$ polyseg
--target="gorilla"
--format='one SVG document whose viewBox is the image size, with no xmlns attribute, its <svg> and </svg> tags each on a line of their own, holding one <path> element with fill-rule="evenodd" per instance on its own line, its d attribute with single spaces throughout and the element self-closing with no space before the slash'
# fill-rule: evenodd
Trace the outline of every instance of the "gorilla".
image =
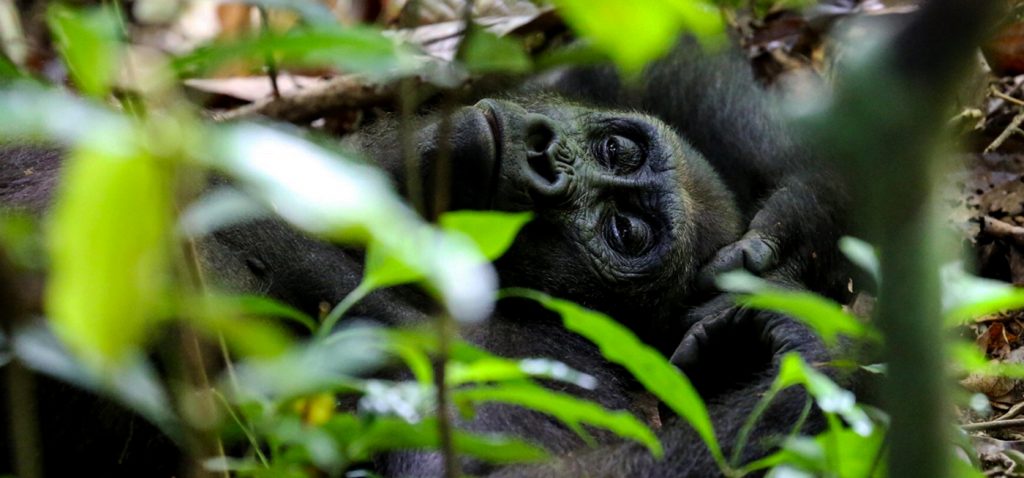
<svg viewBox="0 0 1024 478">
<path fill-rule="evenodd" d="M 808 329 L 784 315 L 736 307 L 707 280 L 718 272 L 741 267 L 778 282 L 839 296 L 846 285 L 835 244 L 844 230 L 844 195 L 813 152 L 796 140 L 740 56 L 732 52 L 707 54 L 692 40 L 683 40 L 665 60 L 652 64 L 637 81 L 624 81 L 609 67 L 570 68 L 533 79 L 519 89 L 476 100 L 452 113 L 450 129 L 442 127 L 439 113 L 425 113 L 415 119 L 416 174 L 422 179 L 421 202 L 433 209 L 439 196 L 448 198 L 447 208 L 531 211 L 534 215 L 496 266 L 502 287 L 530 287 L 603 312 L 624 324 L 683 369 L 705 398 L 727 456 L 743 423 L 770 384 L 782 353 L 797 351 L 810 363 L 828 363 L 831 353 Z M 360 283 L 363 252 L 318 242 L 273 219 L 261 219 L 219 230 L 199 243 L 201 264 L 228 288 L 262 293 L 315 315 L 322 305 L 337 303 Z M 599 446 L 591 449 L 576 433 L 550 417 L 512 406 L 488 405 L 458 425 L 469 430 L 516 435 L 545 447 L 558 458 L 549 463 L 495 468 L 466 460 L 461 469 L 476 476 L 714 476 L 720 472 L 697 434 L 670 412 L 656 418 L 666 457 L 658 461 L 640 445 L 595 432 Z M 505 299 L 487 322 L 460 330 L 463 337 L 493 353 L 508 357 L 547 357 L 597 377 L 600 385 L 592 391 L 570 386 L 565 391 L 645 418 L 653 415 L 638 385 L 625 371 L 608 363 L 593 344 L 563 328 L 558 318 L 527 300 Z M 47 473 L 61 473 L 64 466 L 116 475 L 174 474 L 181 457 L 144 422 L 123 419 L 91 424 L 92 412 L 68 406 L 66 393 L 40 401 Z M 0 204 L 43 210 L 61 155 L 46 148 L 14 146 L 0 149 Z M 393 116 L 384 115 L 343 141 L 377 163 L 407 196 L 408 169 L 399 146 L 399 123 Z M 429 297 L 412 287 L 375 291 L 349 313 L 399 327 L 424 321 L 434 310 Z M 806 398 L 800 390 L 780 393 L 756 426 L 743 456 L 745 462 L 767 453 L 803 416 Z M 401 452 L 379 457 L 374 470 L 384 476 L 438 476 L 442 462 L 436 452 Z M 115 437 L 107 443 L 75 439 L 85 433 Z M 87 397 L 79 401 L 88 410 L 111 405 Z M 813 414 L 802 431 L 818 431 L 822 421 Z M 439 166 L 442 148 L 449 151 L 450 168 Z M 36 172 L 31 179 L 20 173 L 29 168 Z"/>
</svg>

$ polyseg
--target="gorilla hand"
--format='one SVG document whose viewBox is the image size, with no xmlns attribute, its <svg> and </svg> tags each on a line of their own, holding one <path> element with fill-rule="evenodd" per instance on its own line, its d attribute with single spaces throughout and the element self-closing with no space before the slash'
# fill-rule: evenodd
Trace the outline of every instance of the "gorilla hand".
<svg viewBox="0 0 1024 478">
<path fill-rule="evenodd" d="M 693 316 L 701 318 L 687 332 L 671 358 L 672 363 L 680 367 L 705 399 L 742 387 L 763 377 L 773 375 L 782 356 L 790 352 L 797 352 L 809 362 L 823 362 L 829 360 L 829 354 L 823 342 L 807 327 L 786 315 L 734 305 L 734 296 L 722 295 L 694 312 Z"/>
</svg>

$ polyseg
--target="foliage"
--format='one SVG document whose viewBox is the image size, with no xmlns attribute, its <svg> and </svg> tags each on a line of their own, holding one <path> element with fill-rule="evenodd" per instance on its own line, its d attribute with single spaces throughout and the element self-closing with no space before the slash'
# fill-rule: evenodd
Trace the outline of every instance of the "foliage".
<svg viewBox="0 0 1024 478">
<path fill-rule="evenodd" d="M 224 441 L 249 445 L 244 455 L 211 458 L 204 466 L 242 476 L 305 476 L 314 468 L 334 477 L 391 450 L 439 450 L 442 436 L 436 396 L 447 390 L 461 415 L 469 418 L 480 404 L 499 402 L 547 413 L 592 443 L 586 427 L 601 428 L 638 443 L 659 458 L 664 452 L 656 434 L 636 417 L 541 385 L 553 382 L 566 389 L 598 387 L 595 377 L 543 357 L 512 359 L 496 356 L 450 335 L 441 341 L 435 330 L 374 328 L 345 317 L 352 306 L 375 290 L 411 284 L 423 288 L 443 306 L 443 315 L 464 323 L 486 320 L 495 304 L 497 280 L 489 262 L 503 255 L 530 214 L 453 211 L 428 224 L 403 203 L 382 174 L 348 154 L 280 127 L 252 123 L 214 124 L 202 119 L 179 98 L 142 98 L 148 108 L 130 115 L 111 107 L 124 55 L 124 27 L 114 6 L 84 10 L 56 4 L 47 13 L 48 26 L 82 99 L 23 80 L 0 84 L 0 141 L 32 139 L 60 143 L 70 151 L 55 209 L 47 224 L 47 259 L 35 261 L 29 225 L 14 216 L 0 218 L 0 245 L 19 265 L 48 263 L 47 330 L 26 328 L 0 340 L 27 366 L 124 402 L 178 440 L 213 427 Z M 686 377 L 657 352 L 608 316 L 538 292 L 516 289 L 502 294 L 529 298 L 560 315 L 565 327 L 595 343 L 608 360 L 623 367 L 700 435 L 723 472 L 733 477 L 773 467 L 772 475 L 880 476 L 884 469 L 886 417 L 859 404 L 824 372 L 834 364 L 808 364 L 794 354 L 781 360 L 778 375 L 728 457 L 722 452 L 704 401 Z M 225 295 L 204 289 L 192 248 L 197 237 L 244 219 L 272 214 L 326 240 L 366 248 L 366 269 L 361 284 L 325 316 L 315 318 L 265 298 Z M 320 21 L 324 10 L 316 3 L 257 0 L 250 3 L 295 9 L 305 21 L 302 28 L 212 44 L 173 59 L 171 67 L 179 77 L 193 76 L 235 61 L 335 68 L 380 79 L 418 75 L 442 84 L 412 47 L 372 27 L 343 27 Z M 632 74 L 673 46 L 680 31 L 690 31 L 711 45 L 722 38 L 721 11 L 699 0 L 658 0 L 639 5 L 609 0 L 554 0 L 568 24 L 582 36 L 591 55 L 605 55 Z M 212 393 L 216 407 L 213 422 L 199 424 L 173 396 L 197 393 L 170 389 L 154 371 L 162 365 L 148 359 L 152 338 L 170 326 L 192 330 L 219 344 L 230 363 Z M 748 275 L 732 274 L 719 279 L 741 306 L 779 311 L 799 319 L 831 345 L 846 339 L 878 341 L 881 333 L 827 299 L 804 292 L 783 289 Z M 738 462 L 750 431 L 778 393 L 793 386 L 803 387 L 828 419 L 829 429 L 815 437 L 800 436 L 798 423 L 780 451 L 749 464 Z M 1021 290 L 948 270 L 945 312 L 949 324 L 1024 304 Z M 473 29 L 457 66 L 473 73 L 523 73 L 537 66 L 517 41 Z M 452 442 L 458 454 L 497 464 L 540 461 L 548 452 L 517 438 L 456 431 Z M 956 348 L 955 364 L 962 371 L 1024 377 L 1021 367 L 990 365 L 976 349 Z M 844 238 L 843 250 L 881 284 L 879 262 L 868 244 Z M 195 180 L 213 172 L 231 177 L 241 190 L 194 192 Z M 379 367 L 400 365 L 409 371 L 409 381 L 386 381 L 370 378 Z M 0 80 L 24 76 L 0 56 Z M 335 397 L 355 398 L 356 410 L 338 409 Z M 756 1 L 752 8 L 763 13 L 773 2 Z M 302 329 L 309 337 L 292 335 L 286 324 Z"/>
</svg>

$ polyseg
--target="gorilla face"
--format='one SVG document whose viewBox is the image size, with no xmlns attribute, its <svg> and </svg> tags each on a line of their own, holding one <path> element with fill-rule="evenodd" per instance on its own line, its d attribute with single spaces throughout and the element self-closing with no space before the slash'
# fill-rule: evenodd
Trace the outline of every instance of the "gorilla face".
<svg viewBox="0 0 1024 478">
<path fill-rule="evenodd" d="M 638 329 L 675 309 L 664 305 L 667 297 L 678 303 L 686 296 L 698 266 L 720 248 L 738 238 L 738 217 L 730 194 L 705 160 L 665 123 L 646 115 L 592 108 L 547 96 L 535 98 L 487 99 L 453 113 L 447 141 L 441 141 L 442 124 L 434 114 L 421 118 L 416 126 L 417 172 L 423 180 L 423 202 L 429 206 L 438 195 L 437 185 L 446 185 L 451 209 L 485 209 L 534 212 L 535 219 L 523 229 L 512 248 L 497 264 L 503 286 L 521 286 L 542 290 L 611 314 Z M 393 175 L 402 189 L 408 167 L 402 162 L 395 121 L 386 120 L 361 132 L 352 141 Z M 450 147 L 450 182 L 437 181 L 439 152 L 441 147 Z M 623 315 L 637 317 L 625 321 Z"/>
</svg>

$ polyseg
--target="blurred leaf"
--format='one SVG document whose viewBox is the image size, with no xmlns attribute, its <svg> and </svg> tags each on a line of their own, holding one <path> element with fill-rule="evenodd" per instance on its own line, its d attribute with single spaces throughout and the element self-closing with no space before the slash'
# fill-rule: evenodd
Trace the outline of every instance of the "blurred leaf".
<svg viewBox="0 0 1024 478">
<path fill-rule="evenodd" d="M 836 345 L 839 335 L 862 339 L 880 340 L 880 335 L 869 325 L 842 310 L 841 306 L 826 298 L 810 292 L 775 289 L 746 296 L 737 296 L 737 303 L 744 306 L 759 309 L 780 312 L 796 319 L 812 328 L 828 345 Z"/>
<path fill-rule="evenodd" d="M 974 374 L 1005 377 L 1017 379 L 1024 379 L 1024 364 L 1004 362 L 988 359 L 983 351 L 975 344 L 956 341 L 950 344 L 949 350 L 953 363 L 959 367 L 962 372 Z"/>
<path fill-rule="evenodd" d="M 179 222 L 179 228 L 185 236 L 192 237 L 203 236 L 228 227 L 271 215 L 271 212 L 247 195 L 231 187 L 219 187 L 204 194 L 189 206 L 181 215 Z"/>
<path fill-rule="evenodd" d="M 606 429 L 622 437 L 636 441 L 646 446 L 655 457 L 660 457 L 664 454 L 661 445 L 654 433 L 642 422 L 629 412 L 608 410 L 595 403 L 587 401 L 565 393 L 556 392 L 531 383 L 507 383 L 493 386 L 482 386 L 456 389 L 452 391 L 452 400 L 457 403 L 501 402 L 517 405 L 553 416 L 575 430 L 581 430 L 580 425 L 588 425 Z"/>
<path fill-rule="evenodd" d="M 12 340 L 14 353 L 28 368 L 97 394 L 113 398 L 139 414 L 161 429 L 166 434 L 175 439 L 181 439 L 183 431 L 172 410 L 167 394 L 156 372 L 150 364 L 136 355 L 121 361 L 103 374 L 84 366 L 82 362 L 68 353 L 64 345 L 44 326 L 33 326 L 20 329 Z"/>
<path fill-rule="evenodd" d="M 114 151 L 83 144 L 71 151 L 64 165 L 62 180 L 53 210 L 49 239 L 52 265 L 47 292 L 47 308 L 56 334 L 92 367 L 107 365 L 125 358 L 142 345 L 167 290 L 170 215 L 171 209 L 168 169 L 159 165 L 143 151 Z"/>
<path fill-rule="evenodd" d="M 665 54 L 676 42 L 680 33 L 684 31 L 689 32 L 706 41 L 719 41 L 722 37 L 724 23 L 720 12 L 713 4 L 700 0 L 650 0 L 640 3 L 615 0 L 553 0 L 559 12 L 568 24 L 583 37 L 591 41 L 595 48 L 605 52 L 625 71 L 636 73 L 648 62 Z"/>
<path fill-rule="evenodd" d="M 436 450 L 439 446 L 436 421 L 432 418 L 413 424 L 394 418 L 373 418 L 365 421 L 362 426 L 353 425 L 357 417 L 343 415 L 327 425 L 328 430 L 341 430 L 341 433 L 334 433 L 341 443 L 348 443 L 347 454 L 354 461 L 367 461 L 378 453 L 397 450 Z M 466 455 L 495 464 L 539 461 L 547 458 L 547 453 L 536 446 L 515 438 L 472 434 L 455 429 L 453 439 L 457 453 Z M 349 423 L 337 423 L 345 421 Z"/>
<path fill-rule="evenodd" d="M 296 345 L 288 353 L 270 358 L 253 357 L 243 361 L 235 367 L 237 387 L 242 397 L 264 397 L 279 400 L 326 391 L 354 391 L 361 387 L 363 381 L 357 377 L 375 370 L 384 362 L 388 341 L 387 333 L 369 325 L 349 328 L 336 332 L 325 340 L 313 341 Z"/>
<path fill-rule="evenodd" d="M 688 422 L 702 438 L 719 465 L 725 464 L 711 421 L 704 403 L 697 391 L 679 369 L 670 363 L 654 349 L 643 343 L 627 328 L 601 313 L 586 309 L 574 303 L 554 298 L 540 292 L 523 289 L 512 289 L 503 291 L 503 296 L 517 296 L 533 299 L 549 309 L 560 314 L 567 328 L 596 344 L 607 359 L 626 368 L 649 391 L 660 399 L 677 414 Z"/>
<path fill-rule="evenodd" d="M 219 154 L 213 154 L 212 166 L 228 171 L 284 218 L 296 226 L 326 238 L 349 243 L 365 243 L 372 239 L 371 249 L 426 278 L 427 289 L 438 296 L 452 315 L 458 320 L 481 320 L 491 313 L 497 278 L 493 269 L 468 239 L 460 235 L 444 234 L 426 224 L 400 200 L 383 173 L 371 167 L 342 157 L 314 144 L 269 128 L 252 125 L 242 125 L 223 129 L 219 136 Z M 320 329 L 329 332 L 339 316 L 333 316 L 330 322 L 325 320 Z M 366 276 L 371 276 L 370 264 L 378 260 L 371 257 L 368 261 Z M 395 280 L 388 275 L 383 282 Z"/>
<path fill-rule="evenodd" d="M 462 60 L 470 71 L 476 73 L 489 73 L 493 72 L 514 73 L 522 73 L 528 71 L 531 67 L 530 59 L 520 42 L 510 37 L 500 37 L 483 29 L 473 29 L 464 46 Z"/>
<path fill-rule="evenodd" d="M 136 132 L 133 124 L 125 117 L 70 94 L 50 89 L 45 89 L 34 83 L 22 82 L 0 91 L 0 117 L 5 118 L 0 123 L 0 139 L 37 140 L 53 141 L 65 145 L 72 145 L 85 139 L 95 144 L 102 142 L 104 149 L 122 149 L 126 155 L 135 145 L 127 139 L 135 137 Z"/>
<path fill-rule="evenodd" d="M 943 309 L 946 314 L 946 326 L 955 326 L 970 321 L 975 318 L 1008 310 L 1024 308 L 1024 290 L 1004 282 L 977 277 L 964 272 L 961 264 L 957 262 L 943 267 L 941 271 Z"/>
<path fill-rule="evenodd" d="M 422 63 L 411 48 L 373 28 L 367 27 L 328 28 L 317 27 L 292 31 L 282 34 L 266 34 L 258 37 L 213 44 L 177 58 L 173 63 L 174 68 L 181 76 L 200 76 L 227 62 L 249 60 L 258 65 L 262 64 L 271 56 L 282 66 L 325 67 L 335 67 L 347 73 L 357 73 L 379 78 L 398 76 L 411 73 Z"/>
<path fill-rule="evenodd" d="M 795 352 L 791 352 L 783 357 L 779 372 L 772 386 L 773 390 L 780 390 L 795 385 L 803 385 L 810 395 L 814 397 L 819 408 L 826 413 L 837 413 L 849 424 L 856 433 L 862 436 L 869 436 L 875 427 L 868 416 L 856 403 L 855 396 L 850 392 L 841 388 L 825 375 L 811 367 Z"/>
<path fill-rule="evenodd" d="M 99 8 L 88 10 L 76 10 L 60 4 L 52 4 L 47 12 L 47 21 L 57 46 L 78 88 L 87 95 L 102 97 L 108 93 L 119 66 L 121 51 L 119 36 L 120 29 L 116 14 L 112 8 Z"/>
<path fill-rule="evenodd" d="M 598 381 L 592 376 L 576 370 L 559 361 L 544 359 L 530 359 L 514 360 L 497 357 L 487 357 L 468 363 L 455 361 L 449 362 L 446 375 L 447 384 L 452 387 L 472 382 L 499 382 L 532 378 L 545 378 L 570 383 L 585 389 L 595 389 Z"/>
<path fill-rule="evenodd" d="M 422 421 L 436 410 L 436 392 L 433 384 L 424 385 L 418 382 L 397 382 L 378 380 L 367 380 L 362 387 L 363 395 L 359 400 L 358 406 L 360 412 L 379 417 L 390 416 L 399 418 L 406 422 L 415 423 Z"/>
<path fill-rule="evenodd" d="M 834 476 L 838 478 L 880 478 L 885 476 L 886 465 L 884 459 L 879 460 L 878 456 L 883 451 L 885 432 L 879 428 L 865 437 L 845 428 L 837 428 L 813 437 L 796 437 L 786 441 L 782 450 L 745 466 L 742 470 L 747 472 L 773 466 L 777 466 L 766 476 L 779 478 L 786 476 Z"/>
<path fill-rule="evenodd" d="M 0 206 L 0 247 L 12 262 L 17 266 L 28 269 L 41 269 L 46 260 L 42 238 L 42 233 L 39 222 L 36 218 L 21 212 L 5 210 Z"/>
<path fill-rule="evenodd" d="M 455 211 L 442 214 L 439 219 L 440 227 L 446 232 L 456 232 L 464 234 L 472 240 L 483 255 L 489 260 L 493 261 L 502 256 L 511 245 L 522 227 L 533 218 L 531 213 L 511 213 L 492 211 Z"/>
<path fill-rule="evenodd" d="M 880 266 L 877 253 L 872 245 L 860 239 L 849 236 L 843 236 L 839 242 L 839 248 L 849 260 L 871 275 L 876 284 L 881 284 L 881 277 Z"/>
<path fill-rule="evenodd" d="M 737 293 L 736 302 L 742 306 L 779 312 L 792 317 L 807 325 L 820 335 L 827 344 L 834 345 L 839 335 L 855 338 L 880 340 L 880 334 L 869 325 L 862 322 L 854 316 L 844 311 L 840 305 L 822 296 L 806 291 L 785 289 L 746 271 L 731 271 L 717 276 L 716 282 L 723 290 Z"/>
<path fill-rule="evenodd" d="M 23 76 L 19 69 L 13 64 L 2 54 L 0 54 L 0 84 L 4 84 L 5 81 L 20 78 Z"/>
<path fill-rule="evenodd" d="M 251 316 L 284 319 L 300 325 L 311 331 L 315 330 L 315 321 L 304 313 L 288 305 L 267 297 L 248 295 L 227 296 L 223 295 L 204 296 L 204 305 L 208 315 L 227 316 Z"/>
</svg>

